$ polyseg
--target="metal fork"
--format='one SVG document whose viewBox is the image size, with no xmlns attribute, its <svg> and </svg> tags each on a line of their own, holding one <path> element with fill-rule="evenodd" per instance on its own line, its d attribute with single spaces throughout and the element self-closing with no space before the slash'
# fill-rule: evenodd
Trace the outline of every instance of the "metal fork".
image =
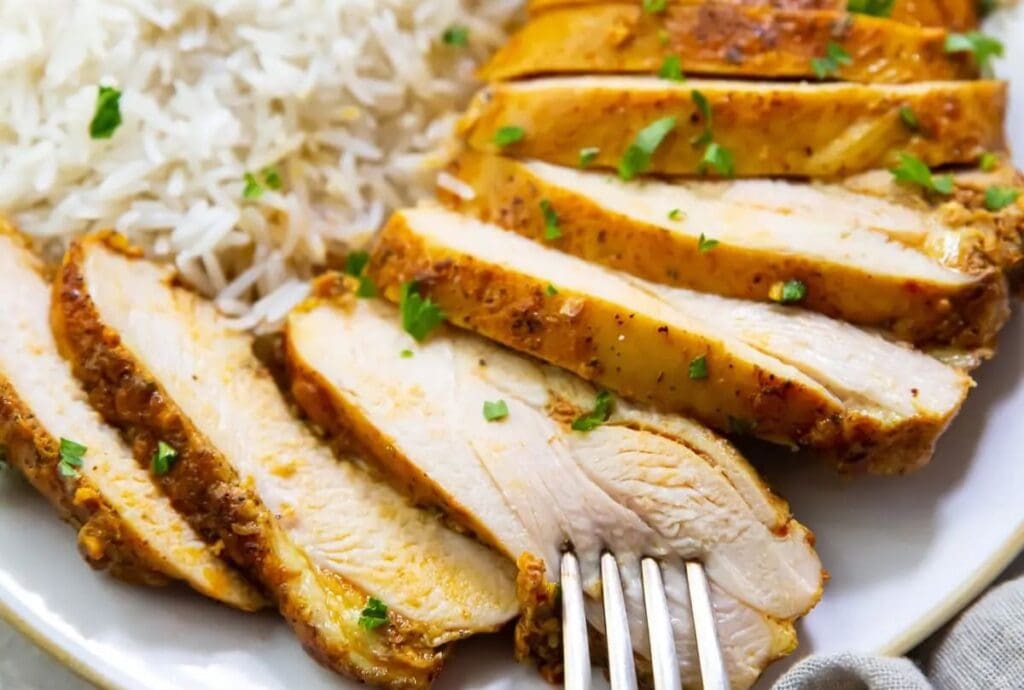
<svg viewBox="0 0 1024 690">
<path fill-rule="evenodd" d="M 577 557 L 570 551 L 565 551 L 561 561 L 562 618 L 565 690 L 591 690 L 591 670 L 581 573 Z M 650 557 L 641 559 L 641 571 L 655 690 L 680 690 L 681 685 L 678 662 L 665 589 L 659 563 Z M 624 597 L 618 563 L 612 554 L 604 553 L 600 559 L 605 628 L 608 650 L 609 677 L 612 690 L 637 690 L 637 680 Z M 717 633 L 707 578 L 700 562 L 687 561 L 685 567 L 703 690 L 730 690 Z"/>
</svg>

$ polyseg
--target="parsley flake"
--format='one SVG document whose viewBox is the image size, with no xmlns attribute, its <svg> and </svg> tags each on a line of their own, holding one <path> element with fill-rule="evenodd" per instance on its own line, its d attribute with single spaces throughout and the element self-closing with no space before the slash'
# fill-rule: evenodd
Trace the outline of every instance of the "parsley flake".
<svg viewBox="0 0 1024 690">
<path fill-rule="evenodd" d="M 364 273 L 369 261 L 369 253 L 363 250 L 350 252 L 346 257 L 345 262 L 345 272 L 349 275 L 358 278 L 359 283 L 355 293 L 357 297 L 364 298 L 371 298 L 376 297 L 378 293 L 376 285 L 370 277 Z"/>
<path fill-rule="evenodd" d="M 649 168 L 652 155 L 660 145 L 665 137 L 675 128 L 677 118 L 670 116 L 655 121 L 640 131 L 633 142 L 627 149 L 620 160 L 618 168 L 619 177 L 624 180 L 631 180 Z"/>
<path fill-rule="evenodd" d="M 772 284 L 769 289 L 769 298 L 773 301 L 783 304 L 790 304 L 800 302 L 805 298 L 807 291 L 807 286 L 801 281 L 796 279 L 792 279 L 783 282 L 781 281 Z"/>
<path fill-rule="evenodd" d="M 453 24 L 444 30 L 442 34 L 442 40 L 445 45 L 456 47 L 467 47 L 469 40 L 469 28 L 463 25 L 457 25 Z"/>
<path fill-rule="evenodd" d="M 544 219 L 545 226 L 544 229 L 544 239 L 549 241 L 559 239 L 562 235 L 559 225 L 559 219 L 549 200 L 543 198 L 539 203 Z"/>
<path fill-rule="evenodd" d="M 403 349 L 400 353 L 400 357 L 405 359 L 412 358 L 414 355 L 413 351 L 409 349 Z"/>
<path fill-rule="evenodd" d="M 894 0 L 848 0 L 847 7 L 848 12 L 868 15 L 878 17 L 890 17 L 894 6 Z"/>
<path fill-rule="evenodd" d="M 674 208 L 669 211 L 667 215 L 668 219 L 676 221 L 680 220 L 685 217 L 680 208 Z"/>
<path fill-rule="evenodd" d="M 730 432 L 736 435 L 746 435 L 751 433 L 755 430 L 757 426 L 756 422 L 731 416 L 728 417 L 728 423 Z"/>
<path fill-rule="evenodd" d="M 159 475 L 164 475 L 168 473 L 173 463 L 178 458 L 178 453 L 173 447 L 161 440 L 159 440 L 151 461 L 151 469 L 154 474 Z"/>
<path fill-rule="evenodd" d="M 927 165 L 915 156 L 905 153 L 900 153 L 900 165 L 890 170 L 895 180 L 900 182 L 917 185 L 926 190 L 945 195 L 951 194 L 953 190 L 953 181 L 950 175 L 933 176 L 931 171 Z"/>
<path fill-rule="evenodd" d="M 707 253 L 716 247 L 719 243 L 718 239 L 708 238 L 701 232 L 698 242 L 698 251 L 701 253 Z"/>
<path fill-rule="evenodd" d="M 600 391 L 596 397 L 595 404 L 593 410 L 583 414 L 577 418 L 572 423 L 571 428 L 576 431 L 586 432 L 594 429 L 604 424 L 609 418 L 611 414 L 613 403 L 612 395 L 606 391 Z"/>
<path fill-rule="evenodd" d="M 546 295 L 550 296 L 554 296 L 558 294 L 558 290 L 552 284 L 548 283 L 545 288 Z"/>
<path fill-rule="evenodd" d="M 830 40 L 826 46 L 826 53 L 824 57 L 816 57 L 811 59 L 811 66 L 812 70 L 818 79 L 822 80 L 830 76 L 835 76 L 838 72 L 841 65 L 847 65 L 852 64 L 852 58 L 848 52 L 840 45 Z"/>
<path fill-rule="evenodd" d="M 664 12 L 667 7 L 667 0 L 642 0 L 642 8 L 644 12 L 651 14 L 659 14 Z"/>
<path fill-rule="evenodd" d="M 688 367 L 688 375 L 691 380 L 696 380 L 708 378 L 708 370 L 706 356 L 702 355 L 691 360 Z"/>
<path fill-rule="evenodd" d="M 358 626 L 371 631 L 388 623 L 388 607 L 381 601 L 373 597 L 369 597 L 367 603 L 361 612 L 358 622 Z"/>
<path fill-rule="evenodd" d="M 918 132 L 920 129 L 920 123 L 916 115 L 911 107 L 905 105 L 900 107 L 898 111 L 900 119 L 909 131 Z"/>
<path fill-rule="evenodd" d="M 483 416 L 488 422 L 498 421 L 508 416 L 508 406 L 504 400 L 500 399 L 496 401 L 484 401 L 483 406 Z"/>
<path fill-rule="evenodd" d="M 975 62 L 984 75 L 991 76 L 992 72 L 992 58 L 1004 56 L 1004 46 L 999 40 L 977 31 L 971 31 L 966 33 L 950 33 L 946 38 L 944 48 L 947 53 L 967 52 L 972 54 Z"/>
<path fill-rule="evenodd" d="M 244 173 L 243 180 L 245 184 L 242 194 L 245 199 L 256 199 L 261 197 L 266 187 L 272 190 L 280 190 L 283 184 L 280 174 L 276 167 L 270 166 L 263 169 L 256 174 L 249 172 Z"/>
<path fill-rule="evenodd" d="M 123 123 L 119 104 L 121 92 L 113 87 L 99 86 L 97 96 L 94 114 L 89 126 L 89 131 L 91 139 L 110 139 L 115 131 Z"/>
<path fill-rule="evenodd" d="M 424 298 L 419 294 L 417 282 L 406 282 L 401 285 L 399 307 L 403 329 L 413 337 L 416 341 L 421 342 L 428 336 L 430 332 L 442 323 L 445 317 L 442 309 L 429 298 Z"/>
<path fill-rule="evenodd" d="M 727 177 L 732 177 L 734 173 L 734 163 L 731 151 L 712 140 L 707 146 L 701 161 L 698 166 L 698 172 L 703 174 L 709 166 L 713 167 L 720 176 Z"/>
<path fill-rule="evenodd" d="M 985 205 L 988 210 L 993 211 L 998 211 L 1008 206 L 1016 201 L 1020 194 L 1020 190 L 1008 187 L 990 186 L 985 191 Z"/>
<path fill-rule="evenodd" d="M 585 168 L 590 166 L 598 156 L 600 152 L 599 147 L 587 147 L 579 150 L 579 166 Z"/>
<path fill-rule="evenodd" d="M 517 142 L 521 141 L 525 135 L 525 130 L 521 127 L 508 125 L 500 128 L 494 133 L 493 141 L 496 145 L 503 148 Z"/>
<path fill-rule="evenodd" d="M 979 165 L 982 171 L 988 172 L 994 170 L 997 166 L 999 162 L 999 157 L 990 152 L 984 152 L 980 158 Z"/>
<path fill-rule="evenodd" d="M 676 55 L 670 55 L 665 58 L 659 70 L 658 75 L 660 78 L 677 82 L 685 81 L 685 76 L 682 71 L 680 58 Z"/>
<path fill-rule="evenodd" d="M 87 447 L 68 439 L 61 437 L 59 441 L 59 456 L 58 471 L 64 477 L 78 477 L 78 469 L 83 465 L 83 457 L 87 451 Z"/>
<path fill-rule="evenodd" d="M 245 199 L 258 199 L 262 194 L 264 190 L 256 178 L 252 173 L 246 172 L 243 177 L 244 183 L 245 183 L 242 194 Z"/>
</svg>

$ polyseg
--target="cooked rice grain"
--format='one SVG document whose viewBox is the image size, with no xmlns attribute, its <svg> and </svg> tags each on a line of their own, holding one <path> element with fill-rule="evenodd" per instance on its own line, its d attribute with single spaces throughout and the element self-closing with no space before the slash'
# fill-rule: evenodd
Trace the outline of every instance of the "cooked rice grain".
<svg viewBox="0 0 1024 690">
<path fill-rule="evenodd" d="M 301 281 L 343 246 L 364 242 L 392 209 L 428 192 L 434 173 L 430 170 L 472 88 L 475 63 L 503 39 L 503 27 L 521 4 L 518 0 L 83 0 L 0 1 L 0 212 L 13 216 L 26 232 L 61 245 L 74 235 L 97 228 L 116 227 L 157 256 L 173 260 L 184 276 L 247 327 L 274 320 L 305 293 Z M 123 123 L 109 140 L 91 140 L 88 131 L 100 83 L 120 88 Z M 244 175 L 275 165 L 285 184 L 252 200 L 243 199 Z M 440 37 L 453 24 L 469 26 L 470 48 L 445 46 Z"/>
</svg>

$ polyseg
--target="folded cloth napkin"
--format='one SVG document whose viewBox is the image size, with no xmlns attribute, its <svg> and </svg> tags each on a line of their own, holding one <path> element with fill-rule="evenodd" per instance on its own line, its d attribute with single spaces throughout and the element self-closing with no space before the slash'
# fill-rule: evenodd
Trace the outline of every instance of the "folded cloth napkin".
<svg viewBox="0 0 1024 690">
<path fill-rule="evenodd" d="M 985 690 L 1024 690 L 1024 576 L 993 588 L 936 638 L 919 667 L 908 659 L 844 654 L 810 657 L 796 665 L 774 685 L 773 690 Z"/>
</svg>

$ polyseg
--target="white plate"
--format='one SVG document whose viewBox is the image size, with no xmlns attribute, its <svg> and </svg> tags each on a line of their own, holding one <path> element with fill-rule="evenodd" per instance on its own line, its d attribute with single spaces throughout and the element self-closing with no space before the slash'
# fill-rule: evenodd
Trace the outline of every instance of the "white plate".
<svg viewBox="0 0 1024 690">
<path fill-rule="evenodd" d="M 853 651 L 903 653 L 925 637 L 983 589 L 1024 546 L 1024 342 L 1024 322 L 1019 313 L 1003 334 L 999 357 L 977 372 L 978 387 L 942 441 L 932 465 L 911 477 L 843 480 L 822 469 L 808 466 L 773 469 L 771 478 L 799 518 L 816 532 L 821 556 L 832 577 L 822 603 L 802 622 L 799 653 L 772 669 L 773 678 L 798 657 L 813 652 Z M 6 471 L 0 477 L 0 616 L 96 685 L 118 688 L 221 690 L 225 688 L 318 690 L 361 687 L 321 669 L 303 653 L 285 626 L 270 614 L 244 616 L 180 590 L 146 590 L 125 585 L 89 570 L 77 555 L 72 533 L 25 484 Z M 531 671 L 512 662 L 510 639 L 500 637 L 469 642 L 459 648 L 437 687 L 498 690 L 548 687 Z M 988 29 L 1002 37 L 1009 52 L 1001 73 L 1024 75 L 1024 39 L 1024 11 L 1024 4 L 994 19 Z M 1009 117 L 1011 140 L 1024 150 L 1024 97 L 1015 92 Z M 1024 168 L 1024 157 L 1018 149 L 1016 163 Z"/>
</svg>

